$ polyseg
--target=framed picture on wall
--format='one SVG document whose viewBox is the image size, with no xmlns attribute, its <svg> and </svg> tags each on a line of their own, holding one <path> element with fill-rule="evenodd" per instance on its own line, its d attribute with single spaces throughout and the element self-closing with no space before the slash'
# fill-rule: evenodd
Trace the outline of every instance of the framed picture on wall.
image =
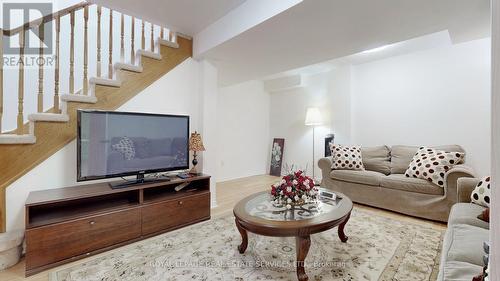
<svg viewBox="0 0 500 281">
<path fill-rule="evenodd" d="M 281 138 L 274 138 L 273 141 L 272 149 L 271 154 L 270 175 L 277 176 L 281 176 L 282 164 L 284 149 L 284 145 L 285 139 Z"/>
</svg>

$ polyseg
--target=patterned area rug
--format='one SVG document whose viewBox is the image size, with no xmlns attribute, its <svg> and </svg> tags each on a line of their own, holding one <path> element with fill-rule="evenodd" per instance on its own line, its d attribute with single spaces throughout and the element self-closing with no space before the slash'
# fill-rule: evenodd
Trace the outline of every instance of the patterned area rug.
<svg viewBox="0 0 500 281">
<path fill-rule="evenodd" d="M 273 238 L 249 234 L 249 243 L 247 251 L 242 255 L 238 253 L 237 246 L 241 241 L 232 216 L 226 216 L 158 236 L 126 246 L 51 272 L 50 281 L 110 281 L 114 280 L 133 281 L 216 280 L 296 280 L 295 265 L 295 238 Z M 341 243 L 335 229 L 311 236 L 311 247 L 306 262 L 306 271 L 310 280 L 436 280 L 442 236 L 442 231 L 390 219 L 355 209 L 345 229 L 349 239 L 347 243 Z"/>
</svg>

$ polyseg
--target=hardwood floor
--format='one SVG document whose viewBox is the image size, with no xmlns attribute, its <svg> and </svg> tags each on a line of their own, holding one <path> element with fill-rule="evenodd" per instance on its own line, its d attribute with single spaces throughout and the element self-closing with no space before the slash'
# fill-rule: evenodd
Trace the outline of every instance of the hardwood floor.
<svg viewBox="0 0 500 281">
<path fill-rule="evenodd" d="M 218 206 L 212 209 L 212 218 L 228 215 L 232 213 L 233 207 L 239 200 L 247 196 L 260 191 L 269 190 L 270 185 L 278 181 L 279 178 L 266 175 L 262 175 L 238 179 L 225 182 L 221 182 L 217 184 L 217 198 Z M 393 219 L 414 223 L 442 230 L 446 229 L 446 225 L 442 223 L 434 222 L 408 216 L 392 212 L 357 204 L 355 204 L 355 208 Z M 32 276 L 28 278 L 24 278 L 24 261 L 21 261 L 19 264 L 7 270 L 0 272 L 0 280 L 5 281 L 18 281 L 22 280 L 39 281 L 48 281 L 48 271 Z"/>
</svg>

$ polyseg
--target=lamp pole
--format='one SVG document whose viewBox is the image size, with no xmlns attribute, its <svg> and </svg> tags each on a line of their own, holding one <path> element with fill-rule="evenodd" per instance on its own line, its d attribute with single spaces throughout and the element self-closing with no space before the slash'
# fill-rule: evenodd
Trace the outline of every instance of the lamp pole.
<svg viewBox="0 0 500 281">
<path fill-rule="evenodd" d="M 316 185 L 315 172 L 315 129 L 316 125 L 313 125 L 312 128 L 313 132 L 312 143 L 313 141 L 312 158 L 312 162 L 313 180 Z"/>
</svg>

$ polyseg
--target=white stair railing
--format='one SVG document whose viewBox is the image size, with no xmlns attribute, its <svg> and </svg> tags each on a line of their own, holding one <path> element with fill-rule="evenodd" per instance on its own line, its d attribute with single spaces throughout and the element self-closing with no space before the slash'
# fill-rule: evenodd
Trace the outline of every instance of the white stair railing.
<svg viewBox="0 0 500 281">
<path fill-rule="evenodd" d="M 69 118 L 67 110 L 69 102 L 96 103 L 95 86 L 100 85 L 120 88 L 122 81 L 119 70 L 142 72 L 142 56 L 161 60 L 160 45 L 177 48 L 176 34 L 170 30 L 166 31 L 170 38 L 164 38 L 165 28 L 149 22 L 149 50 L 146 50 L 146 22 L 97 5 L 83 2 L 12 30 L 0 30 L 4 36 L 0 36 L 0 44 L 5 44 L 5 38 L 19 37 L 19 63 L 17 69 L 0 67 L 0 144 L 30 144 L 36 142 L 34 122 L 68 122 Z M 40 62 L 49 55 L 44 46 L 44 35 L 50 22 L 54 24 L 52 30 L 55 38 L 53 61 L 52 67 L 41 64 L 35 69 L 26 67 L 24 61 L 30 55 L 25 54 L 25 40 L 31 30 L 38 30 L 40 40 L 38 57 Z M 102 72 L 102 64 L 104 60 L 108 64 L 106 76 Z M 14 101 L 17 105 L 17 114 L 12 110 Z M 136 27 L 140 28 L 141 36 L 136 36 Z M 0 47 L 0 58 L 4 57 L 3 51 Z M 30 79 L 33 74 L 37 74 L 37 79 Z M 113 56 L 118 48 L 119 56 Z M 108 22 L 102 17 L 107 16 Z M 103 52 L 103 46 L 108 48 Z M 136 46 L 142 46 L 137 51 Z M 17 92 L 17 101 L 14 97 Z"/>
</svg>

